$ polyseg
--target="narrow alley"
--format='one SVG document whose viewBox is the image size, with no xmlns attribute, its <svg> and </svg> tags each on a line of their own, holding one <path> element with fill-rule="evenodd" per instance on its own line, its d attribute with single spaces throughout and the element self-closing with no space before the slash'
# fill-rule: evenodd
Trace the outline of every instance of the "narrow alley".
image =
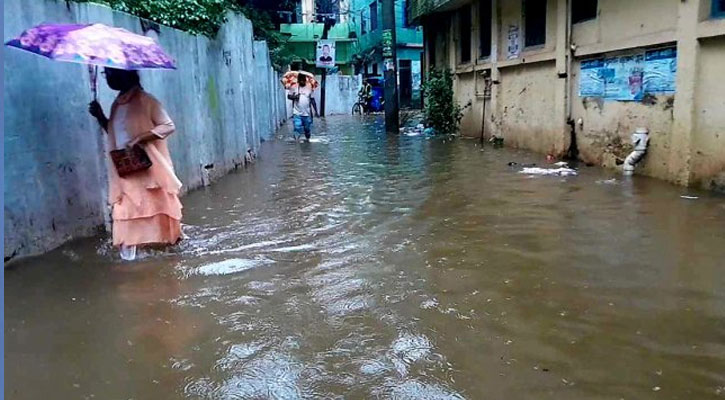
<svg viewBox="0 0 725 400">
<path fill-rule="evenodd" d="M 629 179 L 596 167 L 579 167 L 579 176 L 557 177 L 521 175 L 509 162 L 546 164 L 538 154 L 505 149 L 480 148 L 473 140 L 446 141 L 418 136 L 385 136 L 381 119 L 343 116 L 317 121 L 312 144 L 295 144 L 276 139 L 263 144 L 258 163 L 184 198 L 186 240 L 174 254 L 151 253 L 132 265 L 120 263 L 105 238 L 77 241 L 41 257 L 27 260 L 5 271 L 6 393 L 15 399 L 58 398 L 214 398 L 577 399 L 661 398 L 676 399 L 722 398 L 725 387 L 725 303 L 722 261 L 725 257 L 725 201 L 713 193 L 698 193 L 642 176 Z M 288 135 L 288 125 L 278 135 Z"/>
</svg>

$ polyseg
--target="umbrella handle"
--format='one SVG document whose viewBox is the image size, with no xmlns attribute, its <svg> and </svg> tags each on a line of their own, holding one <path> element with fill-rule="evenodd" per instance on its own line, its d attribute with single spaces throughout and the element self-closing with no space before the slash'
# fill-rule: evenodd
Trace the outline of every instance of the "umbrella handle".
<svg viewBox="0 0 725 400">
<path fill-rule="evenodd" d="M 97 102 L 97 79 L 98 67 L 95 65 L 88 65 L 88 69 L 90 78 L 90 86 L 93 96 L 93 100 Z"/>
</svg>

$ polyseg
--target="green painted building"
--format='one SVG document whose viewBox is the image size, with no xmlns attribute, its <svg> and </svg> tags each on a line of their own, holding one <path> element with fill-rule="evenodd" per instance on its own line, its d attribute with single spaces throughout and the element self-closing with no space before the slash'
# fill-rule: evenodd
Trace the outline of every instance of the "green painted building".
<svg viewBox="0 0 725 400">
<path fill-rule="evenodd" d="M 289 36 L 288 44 L 295 57 L 293 62 L 299 63 L 300 68 L 317 74 L 322 72 L 315 65 L 316 42 L 323 37 L 324 23 L 298 23 L 296 24 L 281 24 L 280 32 Z M 353 64 L 354 56 L 360 52 L 357 36 L 354 25 L 350 22 L 340 22 L 331 27 L 328 32 L 328 40 L 334 40 L 336 49 L 335 61 L 340 73 L 347 75 L 352 75 L 356 72 Z"/>
</svg>

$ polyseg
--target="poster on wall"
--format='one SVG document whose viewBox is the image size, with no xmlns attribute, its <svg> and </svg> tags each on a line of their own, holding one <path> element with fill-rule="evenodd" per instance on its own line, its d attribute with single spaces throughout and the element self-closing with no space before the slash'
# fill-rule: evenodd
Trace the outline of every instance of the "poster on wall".
<svg viewBox="0 0 725 400">
<path fill-rule="evenodd" d="M 603 65 L 603 59 L 596 59 L 581 62 L 581 68 L 580 79 L 579 96 L 584 97 L 604 97 L 605 85 L 601 72 Z"/>
<path fill-rule="evenodd" d="M 412 85 L 412 91 L 416 91 L 420 90 L 421 80 L 421 61 L 413 60 L 411 63 Z"/>
<path fill-rule="evenodd" d="M 601 97 L 606 100 L 627 101 L 641 101 L 645 94 L 670 94 L 675 92 L 676 71 L 677 67 L 676 48 L 669 48 L 644 52 L 631 55 L 596 59 L 584 61 L 581 64 L 579 95 L 583 97 Z"/>
<path fill-rule="evenodd" d="M 643 68 L 644 54 L 635 54 L 637 55 L 606 58 L 603 61 L 603 66 L 601 70 L 601 74 L 604 81 L 604 98 L 608 100 L 629 101 L 638 101 L 642 99 L 644 94 L 643 85 Z"/>
<path fill-rule="evenodd" d="M 333 68 L 335 65 L 335 40 L 321 40 L 317 42 L 316 55 L 316 66 L 322 68 Z"/>
<path fill-rule="evenodd" d="M 384 61 L 384 71 L 388 71 L 395 70 L 395 63 L 393 59 L 387 59 L 385 60 Z"/>
<path fill-rule="evenodd" d="M 518 58 L 520 53 L 519 26 L 515 24 L 510 24 L 508 30 L 508 38 L 507 55 L 507 59 L 514 59 Z"/>
<path fill-rule="evenodd" d="M 650 93 L 674 93 L 677 68 L 677 56 L 676 48 L 663 49 L 648 51 L 645 54 L 644 81 L 645 92 Z"/>
</svg>

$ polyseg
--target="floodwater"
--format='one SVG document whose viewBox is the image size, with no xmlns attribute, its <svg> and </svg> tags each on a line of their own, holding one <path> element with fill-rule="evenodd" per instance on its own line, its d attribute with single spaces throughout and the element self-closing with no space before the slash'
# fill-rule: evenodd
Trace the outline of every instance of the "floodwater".
<svg viewBox="0 0 725 400">
<path fill-rule="evenodd" d="M 526 176 L 508 162 L 547 164 L 539 155 L 505 149 L 480 148 L 473 140 L 446 141 L 421 137 L 385 137 L 380 120 L 339 117 L 315 122 L 315 143 L 297 144 L 276 141 L 264 143 L 258 163 L 184 199 L 187 241 L 171 254 L 154 253 L 127 265 L 113 257 L 104 239 L 81 240 L 42 257 L 21 261 L 5 271 L 5 394 L 8 399 L 716 399 L 725 398 L 725 197 L 699 193 L 643 177 L 624 179 L 613 172 L 581 166 L 578 176 Z"/>
</svg>

